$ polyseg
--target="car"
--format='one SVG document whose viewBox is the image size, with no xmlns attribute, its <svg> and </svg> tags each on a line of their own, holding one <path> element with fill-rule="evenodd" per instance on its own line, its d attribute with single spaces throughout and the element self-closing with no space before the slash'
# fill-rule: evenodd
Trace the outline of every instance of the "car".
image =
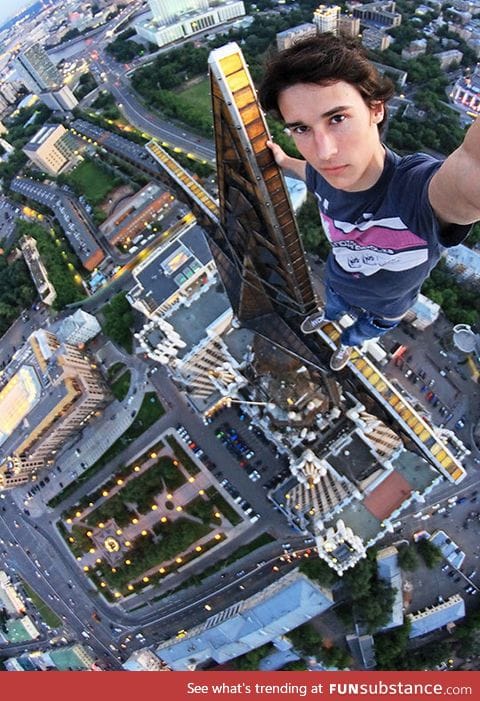
<svg viewBox="0 0 480 701">
<path fill-rule="evenodd" d="M 442 569 L 443 572 L 447 572 L 449 570 L 449 566 L 448 564 L 444 564 L 441 569 Z"/>
</svg>

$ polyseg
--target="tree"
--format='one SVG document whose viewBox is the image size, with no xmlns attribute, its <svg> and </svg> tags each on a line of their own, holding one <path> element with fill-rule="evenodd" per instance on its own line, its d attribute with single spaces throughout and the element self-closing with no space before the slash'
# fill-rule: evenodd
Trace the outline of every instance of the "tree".
<svg viewBox="0 0 480 701">
<path fill-rule="evenodd" d="M 126 293 L 120 293 L 113 297 L 110 302 L 101 309 L 104 317 L 103 330 L 112 340 L 130 351 L 132 342 L 132 334 L 131 329 L 133 325 L 133 312 L 126 298 Z"/>
<path fill-rule="evenodd" d="M 416 550 L 415 548 L 408 545 L 403 545 L 398 548 L 398 562 L 401 569 L 411 571 L 417 569 L 419 562 Z"/>
<path fill-rule="evenodd" d="M 406 669 L 405 662 L 407 645 L 411 628 L 410 622 L 407 618 L 403 625 L 391 632 L 381 634 L 374 636 L 375 654 L 377 665 L 377 669 L 385 670 Z"/>
<path fill-rule="evenodd" d="M 306 623 L 290 631 L 287 636 L 292 642 L 296 650 L 307 656 L 317 655 L 322 643 L 322 638 L 321 636 L 310 623 Z"/>
<path fill-rule="evenodd" d="M 416 547 L 418 552 L 424 561 L 427 567 L 430 569 L 434 568 L 443 558 L 441 550 L 429 540 L 425 538 L 423 538 L 416 543 Z"/>
<path fill-rule="evenodd" d="M 320 584 L 326 586 L 330 586 L 338 582 L 338 578 L 334 573 L 334 572 L 326 563 L 326 562 L 315 556 L 314 558 L 302 559 L 299 568 L 300 572 L 304 573 L 311 579 L 316 581 Z"/>
</svg>

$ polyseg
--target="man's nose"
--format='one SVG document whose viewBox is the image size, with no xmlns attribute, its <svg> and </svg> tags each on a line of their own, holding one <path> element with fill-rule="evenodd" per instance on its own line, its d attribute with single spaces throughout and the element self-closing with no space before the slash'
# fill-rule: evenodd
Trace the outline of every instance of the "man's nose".
<svg viewBox="0 0 480 701">
<path fill-rule="evenodd" d="M 335 138 L 331 135 L 327 134 L 322 130 L 314 130 L 314 137 L 317 156 L 322 160 L 328 160 L 337 154 L 337 147 Z"/>
</svg>

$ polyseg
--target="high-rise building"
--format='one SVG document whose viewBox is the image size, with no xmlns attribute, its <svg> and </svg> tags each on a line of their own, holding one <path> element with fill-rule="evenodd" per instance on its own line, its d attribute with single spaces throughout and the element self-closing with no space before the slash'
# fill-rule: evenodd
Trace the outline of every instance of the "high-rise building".
<svg viewBox="0 0 480 701">
<path fill-rule="evenodd" d="M 379 27 L 383 27 L 387 28 L 400 26 L 402 19 L 402 15 L 396 11 L 396 3 L 389 0 L 385 2 L 384 1 L 368 3 L 358 6 L 354 6 L 352 9 L 353 16 L 359 18 L 363 24 L 368 25 L 370 24 Z"/>
<path fill-rule="evenodd" d="M 78 103 L 78 101 L 71 90 L 66 84 L 60 88 L 49 92 L 43 92 L 39 94 L 39 96 L 43 103 L 48 107 L 54 111 L 71 111 Z"/>
<path fill-rule="evenodd" d="M 339 33 L 345 36 L 353 37 L 357 37 L 360 32 L 360 21 L 359 19 L 349 15 L 342 15 L 339 17 L 338 28 Z"/>
<path fill-rule="evenodd" d="M 29 90 L 37 95 L 55 88 L 60 88 L 63 84 L 62 76 L 45 51 L 40 45 L 35 44 L 19 54 L 15 60 L 14 65 L 20 79 Z"/>
<path fill-rule="evenodd" d="M 33 163 L 39 168 L 53 175 L 56 175 L 63 171 L 73 162 L 74 156 L 74 152 L 69 137 L 69 132 L 61 125 L 44 125 L 23 148 L 24 152 Z"/>
<path fill-rule="evenodd" d="M 56 454 L 75 433 L 100 409 L 105 406 L 110 396 L 101 374 L 85 352 L 68 343 L 61 343 L 55 334 L 39 329 L 31 335 L 18 356 L 6 367 L 2 377 L 3 385 L 0 391 L 0 489 L 14 487 L 29 481 L 35 471 L 52 463 Z"/>
<path fill-rule="evenodd" d="M 147 0 L 152 12 L 154 21 L 167 24 L 177 21 L 179 17 L 189 12 L 207 11 L 209 7 L 209 0 Z"/>
<path fill-rule="evenodd" d="M 19 78 L 30 91 L 35 94 L 51 109 L 55 111 L 68 111 L 72 109 L 79 103 L 68 86 L 64 85 L 62 76 L 45 51 L 40 45 L 35 44 L 19 54 L 14 63 L 15 68 Z"/>
<path fill-rule="evenodd" d="M 328 370 L 329 349 L 337 347 L 341 326 L 331 323 L 308 337 L 299 332 L 301 322 L 318 304 L 308 266 L 282 174 L 266 144 L 270 134 L 239 46 L 231 43 L 212 52 L 209 59 L 217 160 L 218 204 L 191 178 L 179 176 L 170 159 L 156 144 L 149 144 L 148 150 L 189 197 L 195 216 L 208 235 L 210 248 L 234 314 L 231 327 L 255 333 L 247 353 L 236 366 L 232 366 L 220 345 L 197 346 L 188 358 L 178 337 L 178 321 L 166 328 L 160 361 L 172 366 L 171 359 L 182 357 L 182 375 L 200 397 L 209 389 L 198 381 L 207 375 L 221 393 L 220 407 L 234 398 L 252 418 L 252 423 L 272 442 L 292 473 L 271 495 L 294 526 L 312 531 L 320 556 L 340 574 L 361 559 L 411 501 L 419 499 L 444 477 L 457 484 L 467 475 L 460 461 L 466 450 L 464 445 L 455 458 L 450 435 L 439 431 L 427 422 L 369 358 L 368 353 L 381 362 L 371 350 L 357 350 L 348 367 L 348 383 Z M 189 265 L 189 259 L 178 251 L 167 258 L 168 268 L 178 274 L 178 264 Z M 360 523 L 357 516 L 358 507 L 368 517 Z M 388 414 L 393 421 L 390 425 L 384 420 Z M 352 429 L 347 438 L 347 422 Z"/>
<path fill-rule="evenodd" d="M 245 15 L 245 7 L 242 0 L 230 0 L 226 2 L 216 2 L 211 4 L 206 0 L 148 0 L 154 17 L 139 22 L 135 27 L 138 34 L 149 41 L 161 46 L 180 40 L 205 30 L 212 30 L 217 26 L 237 19 Z"/>
<path fill-rule="evenodd" d="M 322 4 L 314 11 L 313 22 L 317 27 L 318 33 L 322 33 L 331 32 L 337 35 L 340 15 L 341 10 L 340 6 L 334 5 L 327 6 Z"/>
</svg>

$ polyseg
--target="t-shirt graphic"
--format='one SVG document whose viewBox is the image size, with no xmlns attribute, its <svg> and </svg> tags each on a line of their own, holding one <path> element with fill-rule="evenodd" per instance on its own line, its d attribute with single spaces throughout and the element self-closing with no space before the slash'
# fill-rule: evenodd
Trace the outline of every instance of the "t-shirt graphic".
<svg viewBox="0 0 480 701">
<path fill-rule="evenodd" d="M 382 269 L 398 272 L 408 270 L 424 263 L 428 260 L 428 245 L 426 241 L 410 231 L 401 218 L 397 217 L 378 219 L 371 219 L 357 223 L 351 223 L 330 218 L 325 213 L 321 212 L 321 218 L 324 231 L 332 246 L 332 253 L 338 265 L 347 272 L 358 273 L 369 276 Z"/>
</svg>

